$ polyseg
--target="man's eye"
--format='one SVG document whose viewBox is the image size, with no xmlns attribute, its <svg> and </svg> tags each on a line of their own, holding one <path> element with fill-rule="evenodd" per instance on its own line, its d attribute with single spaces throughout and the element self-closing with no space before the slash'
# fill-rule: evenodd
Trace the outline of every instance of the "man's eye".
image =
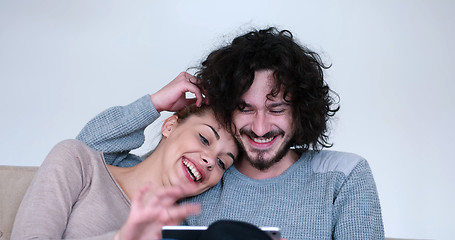
<svg viewBox="0 0 455 240">
<path fill-rule="evenodd" d="M 217 158 L 218 165 L 224 170 L 226 170 L 226 167 L 223 161 L 219 158 Z"/>
<path fill-rule="evenodd" d="M 238 105 L 238 109 L 240 112 L 247 113 L 252 111 L 250 107 L 249 109 L 248 105 L 247 107 L 245 103 L 241 103 Z"/>
<path fill-rule="evenodd" d="M 209 142 L 203 135 L 199 134 L 201 142 L 205 145 L 209 145 Z"/>
<path fill-rule="evenodd" d="M 239 109 L 241 111 L 239 112 L 247 113 L 252 112 L 252 110 L 247 108 L 243 108 Z"/>
<path fill-rule="evenodd" d="M 284 109 L 281 109 L 277 110 L 271 110 L 269 111 L 275 114 L 283 113 L 285 110 Z"/>
</svg>

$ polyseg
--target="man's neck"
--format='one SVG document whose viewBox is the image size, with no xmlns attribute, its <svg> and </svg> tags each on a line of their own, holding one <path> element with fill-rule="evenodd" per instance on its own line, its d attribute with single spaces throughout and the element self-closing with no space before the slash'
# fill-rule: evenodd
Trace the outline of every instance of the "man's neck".
<svg viewBox="0 0 455 240">
<path fill-rule="evenodd" d="M 265 170 L 260 170 L 251 165 L 251 163 L 244 157 L 238 161 L 235 165 L 238 171 L 247 176 L 254 179 L 259 179 L 257 180 L 271 178 L 281 175 L 284 172 L 293 164 L 298 160 L 300 156 L 294 150 L 290 150 L 281 160 L 273 165 L 269 168 Z"/>
</svg>

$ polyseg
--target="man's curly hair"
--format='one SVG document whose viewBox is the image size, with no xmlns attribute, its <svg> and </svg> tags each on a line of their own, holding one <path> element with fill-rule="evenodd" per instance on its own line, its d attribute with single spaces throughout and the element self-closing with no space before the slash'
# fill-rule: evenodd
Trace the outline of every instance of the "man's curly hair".
<svg viewBox="0 0 455 240">
<path fill-rule="evenodd" d="M 210 53 L 197 70 L 195 76 L 200 79 L 199 86 L 206 91 L 206 95 L 218 119 L 227 126 L 233 126 L 232 113 L 242 107 L 242 96 L 252 85 L 256 70 L 272 70 L 275 81 L 275 84 L 268 97 L 276 97 L 282 90 L 284 100 L 289 103 L 292 109 L 295 130 L 291 145 L 301 153 L 310 149 L 317 150 L 333 146 L 328 141 L 327 121 L 340 109 L 331 95 L 333 93 L 323 79 L 323 70 L 330 67 L 323 64 L 318 54 L 300 45 L 295 41 L 291 32 L 287 30 L 280 31 L 272 27 L 267 29 L 251 31 L 234 39 L 232 43 Z"/>
</svg>

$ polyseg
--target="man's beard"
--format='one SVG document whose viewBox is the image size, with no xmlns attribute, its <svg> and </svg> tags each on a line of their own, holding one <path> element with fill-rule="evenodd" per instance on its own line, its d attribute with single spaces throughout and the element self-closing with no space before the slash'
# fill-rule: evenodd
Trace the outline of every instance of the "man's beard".
<svg viewBox="0 0 455 240">
<path fill-rule="evenodd" d="M 254 155 L 253 156 L 248 152 L 247 152 L 243 142 L 239 140 L 240 143 L 245 150 L 246 160 L 255 168 L 261 171 L 267 170 L 272 166 L 277 163 L 287 154 L 290 149 L 292 145 L 291 141 L 292 137 L 287 139 L 285 139 L 281 147 L 278 151 L 273 157 L 268 159 L 264 159 L 264 155 L 270 150 L 264 150 L 256 149 L 252 151 Z M 252 138 L 257 137 L 257 135 L 250 130 L 239 129 L 241 130 L 238 132 Z M 284 138 L 285 134 L 283 131 L 275 131 L 273 132 L 269 132 L 262 137 L 267 138 L 273 136 L 281 134 Z"/>
</svg>

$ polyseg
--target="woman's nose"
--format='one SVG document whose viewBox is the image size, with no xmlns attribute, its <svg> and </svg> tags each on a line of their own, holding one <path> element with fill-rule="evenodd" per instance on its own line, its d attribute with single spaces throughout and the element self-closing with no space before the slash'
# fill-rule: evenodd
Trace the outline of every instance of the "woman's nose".
<svg viewBox="0 0 455 240">
<path fill-rule="evenodd" d="M 212 166 L 211 161 L 207 160 L 207 158 L 202 158 L 202 159 L 205 164 L 206 167 L 207 165 L 207 169 L 210 170 L 212 169 Z"/>
</svg>

